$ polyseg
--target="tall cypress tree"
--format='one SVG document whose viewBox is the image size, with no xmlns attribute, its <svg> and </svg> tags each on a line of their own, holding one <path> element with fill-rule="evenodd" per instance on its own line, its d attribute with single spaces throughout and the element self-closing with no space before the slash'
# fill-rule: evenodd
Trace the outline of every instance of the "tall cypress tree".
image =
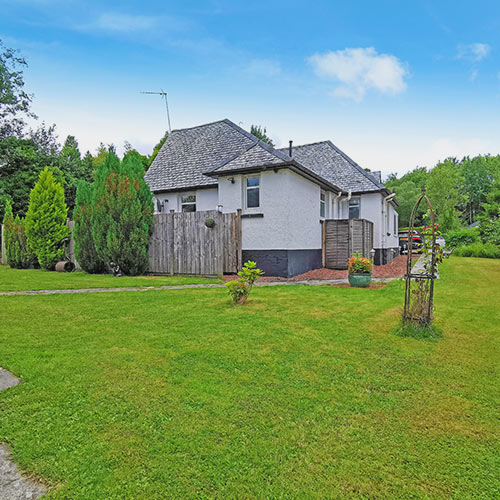
<svg viewBox="0 0 500 500">
<path fill-rule="evenodd" d="M 77 186 L 76 201 L 74 212 L 74 225 L 73 234 L 75 245 L 75 256 L 77 261 L 84 270 L 89 273 L 101 273 L 106 271 L 106 265 L 97 253 L 92 232 L 92 216 L 93 208 L 94 186 L 86 181 L 79 181 Z"/>
<path fill-rule="evenodd" d="M 65 202 L 63 186 L 56 181 L 51 169 L 47 166 L 40 174 L 39 180 L 31 191 L 28 210 L 25 221 L 26 234 L 29 246 L 43 269 L 52 270 L 57 262 L 64 258 L 64 239 L 69 236 L 70 231 L 66 224 L 68 210 Z"/>
<path fill-rule="evenodd" d="M 121 271 L 129 275 L 142 274 L 148 270 L 149 262 L 147 249 L 153 226 L 153 206 L 152 195 L 144 179 L 144 170 L 140 160 L 135 155 L 129 156 L 121 163 L 112 149 L 107 155 L 105 162 L 98 167 L 96 174 L 92 220 L 92 230 L 97 253 L 104 262 L 108 264 L 112 262 L 120 267 Z"/>
</svg>

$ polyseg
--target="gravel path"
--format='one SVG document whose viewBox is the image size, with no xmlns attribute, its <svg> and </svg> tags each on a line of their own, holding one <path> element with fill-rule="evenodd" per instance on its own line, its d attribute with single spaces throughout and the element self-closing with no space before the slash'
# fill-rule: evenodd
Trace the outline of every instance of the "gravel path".
<svg viewBox="0 0 500 500">
<path fill-rule="evenodd" d="M 141 292 L 150 291 L 192 289 L 225 288 L 224 284 L 215 283 L 217 284 L 166 285 L 157 287 L 127 287 L 105 288 L 66 289 L 40 290 L 14 291 L 0 292 L 0 296 L 12 296 L 66 294 L 103 293 L 130 291 L 137 291 Z M 259 282 L 254 285 L 258 287 L 273 286 L 282 286 L 305 285 L 315 286 L 322 285 L 339 285 L 348 283 L 348 279 L 332 279 L 330 280 L 313 280 L 291 281 L 279 281 Z M 399 278 L 373 278 L 371 282 L 381 283 L 388 282 Z"/>
<path fill-rule="evenodd" d="M 9 446 L 4 445 L 0 445 L 0 500 L 34 500 L 38 499 L 45 494 L 45 488 L 40 484 L 27 479 L 22 476 L 15 465 L 10 458 L 11 455 Z M 0 367 L 0 391 L 19 384 L 19 380 L 8 371 Z"/>
</svg>

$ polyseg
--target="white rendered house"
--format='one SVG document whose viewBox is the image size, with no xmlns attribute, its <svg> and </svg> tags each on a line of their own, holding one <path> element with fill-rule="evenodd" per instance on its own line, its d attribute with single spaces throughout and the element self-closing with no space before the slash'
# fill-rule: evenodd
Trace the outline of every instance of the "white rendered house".
<svg viewBox="0 0 500 500">
<path fill-rule="evenodd" d="M 242 214 L 242 238 L 243 260 L 255 260 L 268 275 L 291 276 L 322 266 L 322 236 L 321 221 L 327 219 L 363 218 L 373 222 L 373 243 L 375 265 L 384 264 L 399 254 L 397 202 L 376 174 L 368 173 L 328 141 L 283 149 L 276 149 L 258 139 L 227 119 L 193 128 L 172 131 L 146 174 L 146 179 L 155 197 L 155 204 L 157 212 L 218 210 L 224 212 L 235 212 L 240 209 Z"/>
</svg>

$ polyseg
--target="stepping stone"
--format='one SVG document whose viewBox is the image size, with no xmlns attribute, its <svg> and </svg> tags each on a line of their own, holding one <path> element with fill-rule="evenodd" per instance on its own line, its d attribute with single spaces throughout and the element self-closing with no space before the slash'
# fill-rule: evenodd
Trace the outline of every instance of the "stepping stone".
<svg viewBox="0 0 500 500">
<path fill-rule="evenodd" d="M 40 484 L 27 479 L 22 476 L 10 458 L 10 450 L 8 446 L 4 445 L 0 445 L 0 500 L 36 500 L 46 493 L 45 488 Z M 8 371 L 0 367 L 0 390 L 7 389 L 20 383 L 18 378 L 13 375 Z"/>
<path fill-rule="evenodd" d="M 18 379 L 8 371 L 0 367 L 0 390 L 3 390 L 19 384 L 19 379 Z"/>
<path fill-rule="evenodd" d="M 33 482 L 23 477 L 19 472 L 14 464 L 10 461 L 10 451 L 8 447 L 4 445 L 0 445 L 0 500 L 37 500 L 45 494 L 45 488 L 41 485 Z"/>
</svg>

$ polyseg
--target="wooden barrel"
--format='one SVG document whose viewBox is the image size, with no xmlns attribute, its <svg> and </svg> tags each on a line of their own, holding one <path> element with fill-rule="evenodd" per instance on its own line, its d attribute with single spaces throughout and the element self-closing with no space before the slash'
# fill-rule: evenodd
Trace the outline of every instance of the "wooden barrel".
<svg viewBox="0 0 500 500">
<path fill-rule="evenodd" d="M 68 261 L 61 261 L 56 264 L 55 269 L 58 272 L 70 272 L 74 271 L 75 267 L 75 263 Z"/>
</svg>

